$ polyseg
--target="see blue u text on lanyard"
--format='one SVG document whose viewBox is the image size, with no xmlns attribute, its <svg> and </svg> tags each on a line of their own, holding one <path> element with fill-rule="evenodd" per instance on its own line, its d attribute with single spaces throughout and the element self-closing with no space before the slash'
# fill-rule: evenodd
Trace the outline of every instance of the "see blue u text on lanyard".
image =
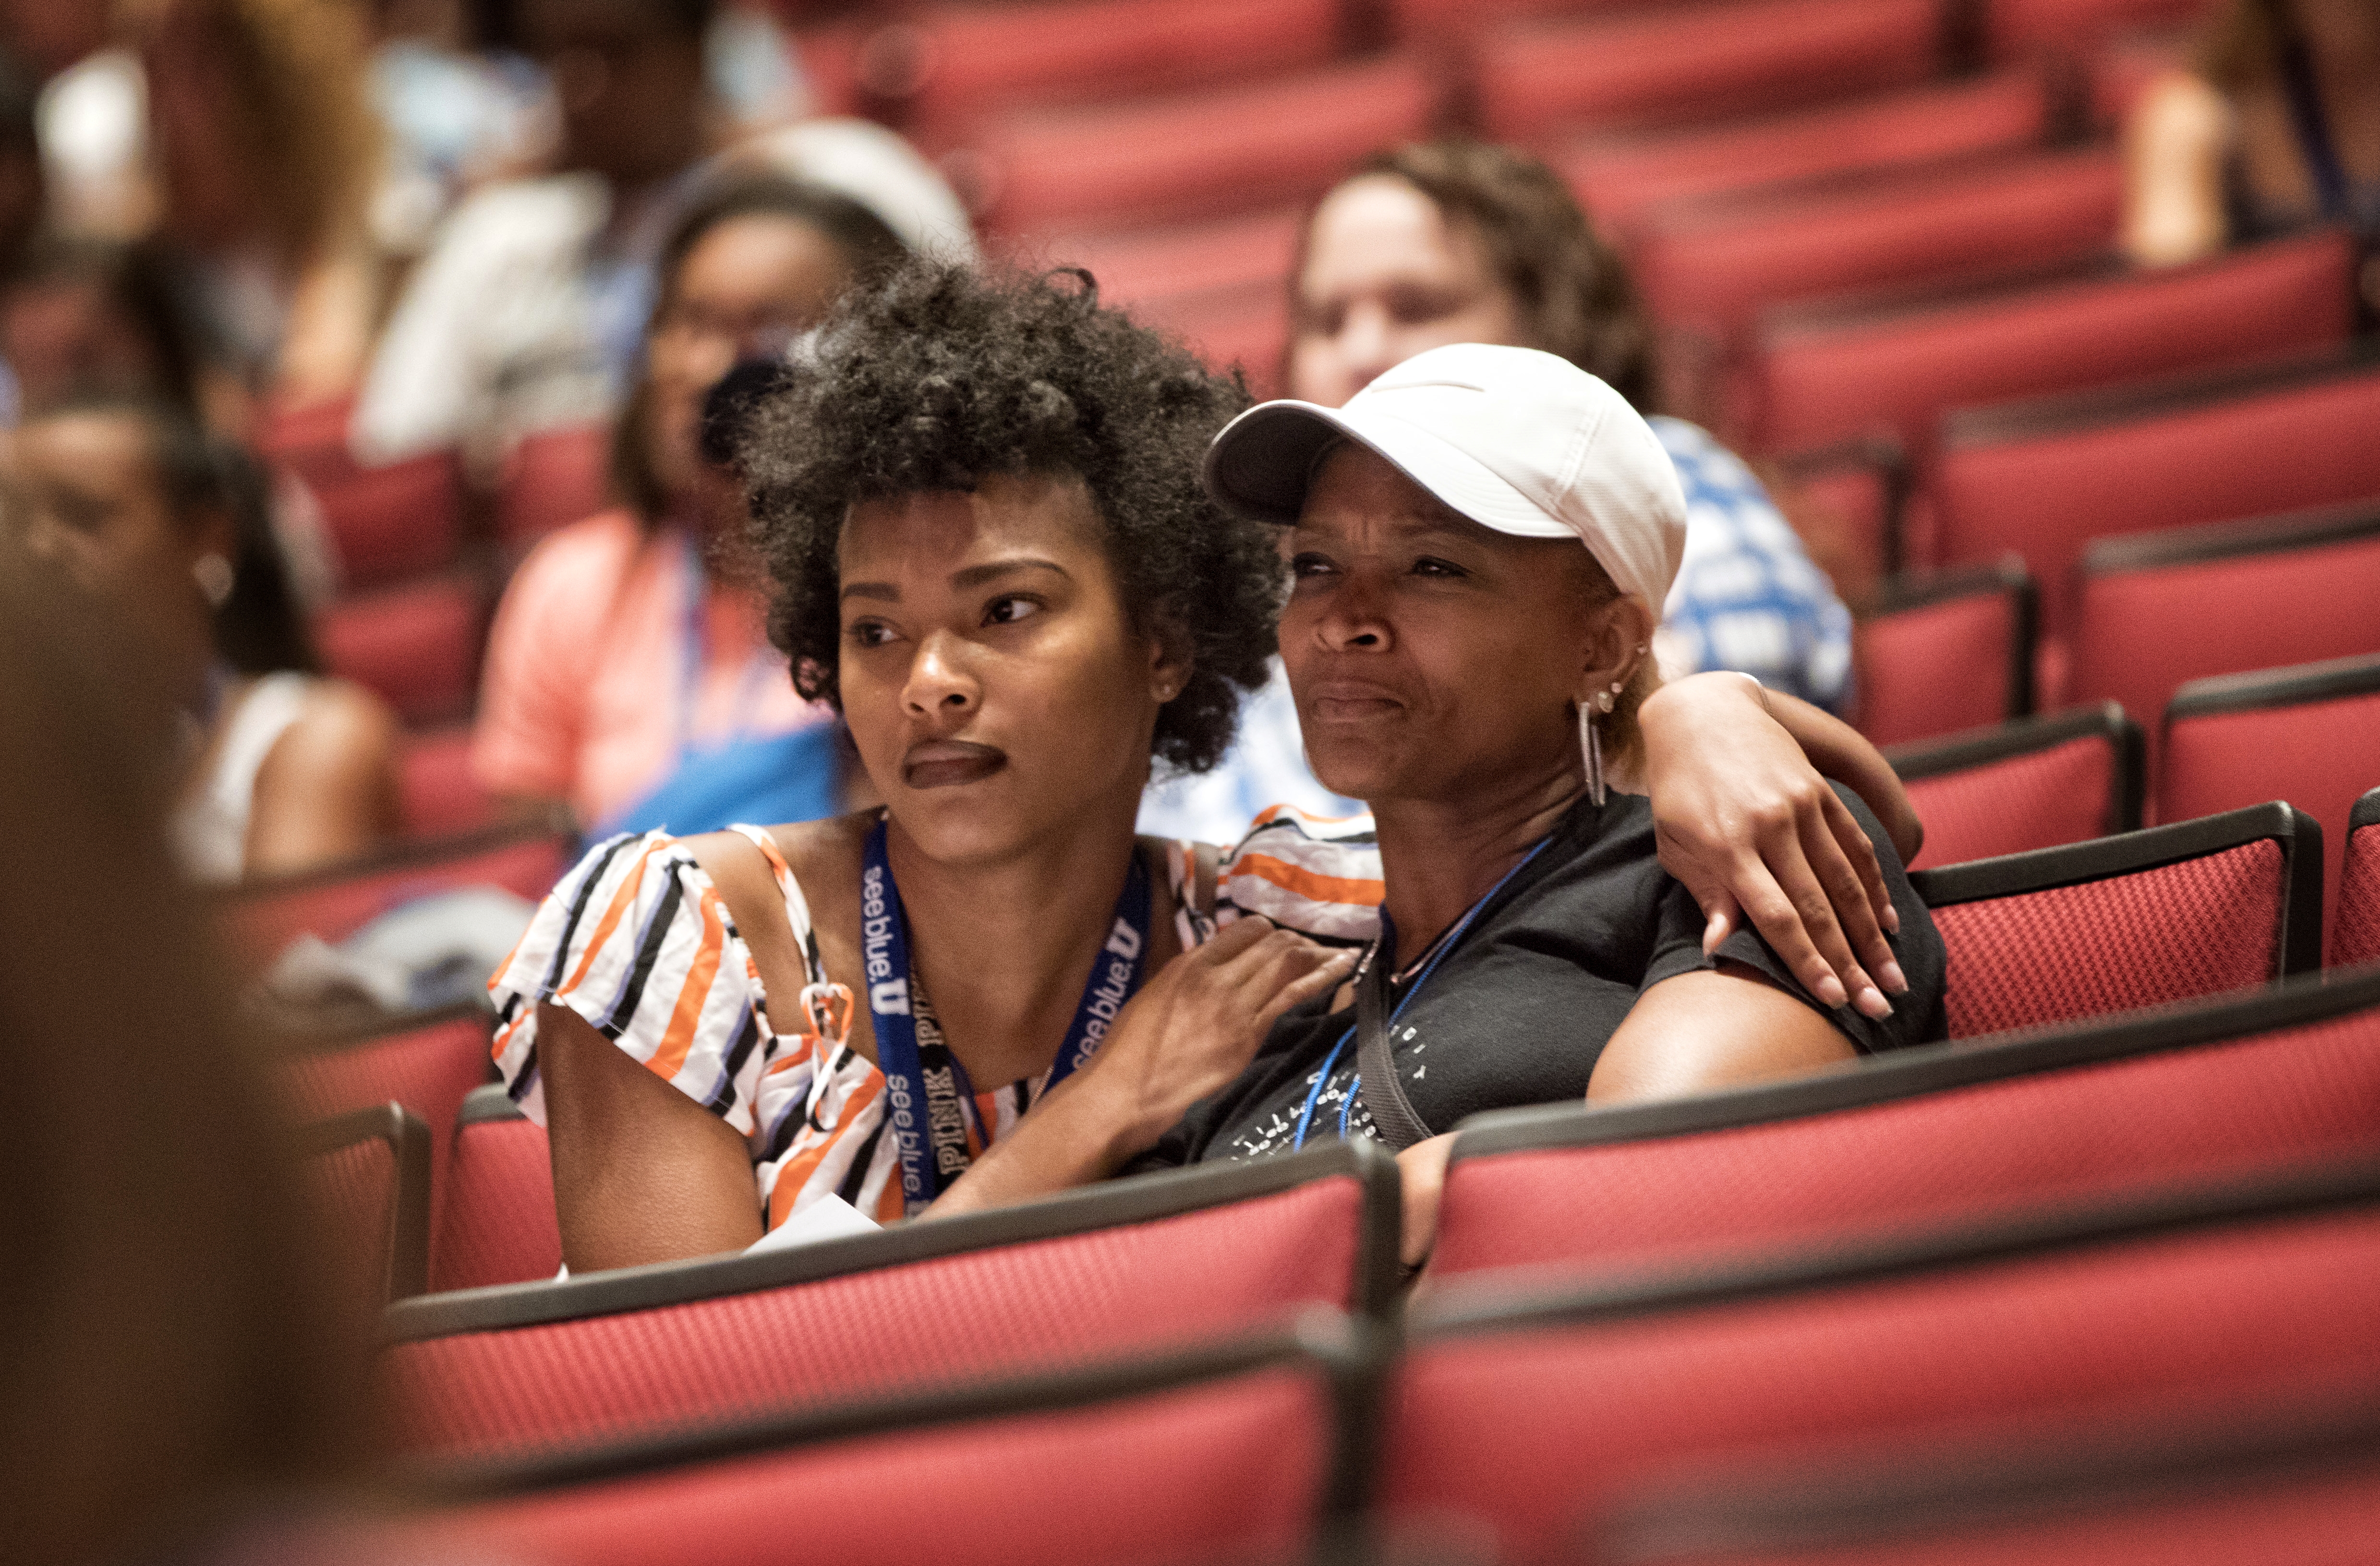
<svg viewBox="0 0 2380 1566">
<path fill-rule="evenodd" d="M 886 1125 L 896 1139 L 906 1215 L 920 1213 L 970 1165 L 963 1099 L 973 1095 L 962 1066 L 952 1055 L 914 975 L 905 917 L 887 854 L 888 825 L 880 819 L 866 838 L 861 891 L 862 961 L 880 1069 L 886 1081 Z M 1070 1028 L 1042 1088 L 1045 1094 L 1095 1056 L 1123 1005 L 1139 988 L 1146 967 L 1150 916 L 1150 880 L 1136 849 L 1110 928 Z"/>
</svg>

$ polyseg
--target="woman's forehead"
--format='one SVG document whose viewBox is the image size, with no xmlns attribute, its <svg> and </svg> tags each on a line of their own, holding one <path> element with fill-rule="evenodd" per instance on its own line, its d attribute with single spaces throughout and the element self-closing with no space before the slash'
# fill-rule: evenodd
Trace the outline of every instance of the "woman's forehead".
<svg viewBox="0 0 2380 1566">
<path fill-rule="evenodd" d="M 990 474 L 972 491 L 917 491 L 856 502 L 850 509 L 840 537 L 839 552 L 844 575 L 883 568 L 953 570 L 1024 547 L 1066 558 L 1099 551 L 1103 540 L 1096 509 L 1084 481 L 1071 474 Z"/>
</svg>

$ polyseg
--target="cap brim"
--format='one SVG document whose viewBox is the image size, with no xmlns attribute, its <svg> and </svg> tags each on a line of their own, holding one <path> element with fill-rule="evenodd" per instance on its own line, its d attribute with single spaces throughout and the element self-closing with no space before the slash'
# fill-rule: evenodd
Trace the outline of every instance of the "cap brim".
<svg viewBox="0 0 2380 1566">
<path fill-rule="evenodd" d="M 1318 455 L 1342 437 L 1364 445 L 1457 513 L 1500 533 L 1529 538 L 1577 538 L 1575 529 L 1555 518 L 1476 459 L 1421 427 L 1360 407 L 1331 409 L 1309 403 L 1280 399 L 1241 413 L 1209 445 L 1202 467 L 1203 485 L 1217 503 L 1251 518 L 1289 526 L 1300 520 Z"/>
</svg>

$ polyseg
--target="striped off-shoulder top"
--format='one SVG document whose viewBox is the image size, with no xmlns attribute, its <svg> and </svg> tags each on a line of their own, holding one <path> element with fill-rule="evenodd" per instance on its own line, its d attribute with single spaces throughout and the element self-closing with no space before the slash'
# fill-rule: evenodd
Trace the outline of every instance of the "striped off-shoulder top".
<svg viewBox="0 0 2380 1566">
<path fill-rule="evenodd" d="M 747 1139 L 765 1228 L 773 1229 L 805 1206 L 832 1193 L 880 1222 L 898 1221 L 904 1207 L 897 1147 L 885 1128 L 882 1073 L 849 1044 L 853 995 L 825 974 L 806 896 L 766 830 L 737 825 L 771 865 L 807 976 L 799 995 L 771 1000 L 724 901 L 685 844 L 662 832 L 620 835 L 593 847 L 552 892 L 489 988 L 500 1016 L 492 1051 L 516 1102 L 541 1125 L 546 1115 L 536 1054 L 537 1005 L 545 1001 L 568 1007 L 648 1069 L 724 1120 Z M 1369 941 L 1380 895 L 1378 861 L 1368 818 L 1331 822 L 1275 807 L 1220 866 L 1214 917 L 1197 916 L 1187 890 L 1194 864 L 1187 844 L 1168 844 L 1167 868 L 1184 950 L 1244 913 L 1257 913 L 1335 944 Z M 965 1106 L 970 1153 L 978 1156 L 1036 1102 L 1047 1074 L 978 1093 Z"/>
</svg>

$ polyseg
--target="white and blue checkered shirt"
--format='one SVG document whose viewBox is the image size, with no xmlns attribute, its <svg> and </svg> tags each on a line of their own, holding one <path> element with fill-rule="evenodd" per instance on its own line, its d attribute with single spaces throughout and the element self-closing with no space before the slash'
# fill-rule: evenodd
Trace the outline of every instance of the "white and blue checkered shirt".
<svg viewBox="0 0 2380 1566">
<path fill-rule="evenodd" d="M 1852 616 L 1749 467 L 1705 431 L 1682 420 L 1658 416 L 1648 420 L 1677 468 L 1687 503 L 1687 537 L 1682 565 L 1666 604 L 1659 639 L 1660 666 L 1669 677 L 1719 669 L 1750 673 L 1765 686 L 1840 711 L 1851 695 Z M 1365 806 L 1334 795 L 1314 778 L 1304 754 L 1293 702 L 1278 658 L 1269 685 L 1243 704 L 1238 738 L 1221 763 L 1206 774 L 1153 783 L 1144 795 L 1137 829 L 1145 833 L 1228 845 L 1239 842 L 1258 810 L 1284 802 L 1324 818 L 1361 814 Z"/>
</svg>

